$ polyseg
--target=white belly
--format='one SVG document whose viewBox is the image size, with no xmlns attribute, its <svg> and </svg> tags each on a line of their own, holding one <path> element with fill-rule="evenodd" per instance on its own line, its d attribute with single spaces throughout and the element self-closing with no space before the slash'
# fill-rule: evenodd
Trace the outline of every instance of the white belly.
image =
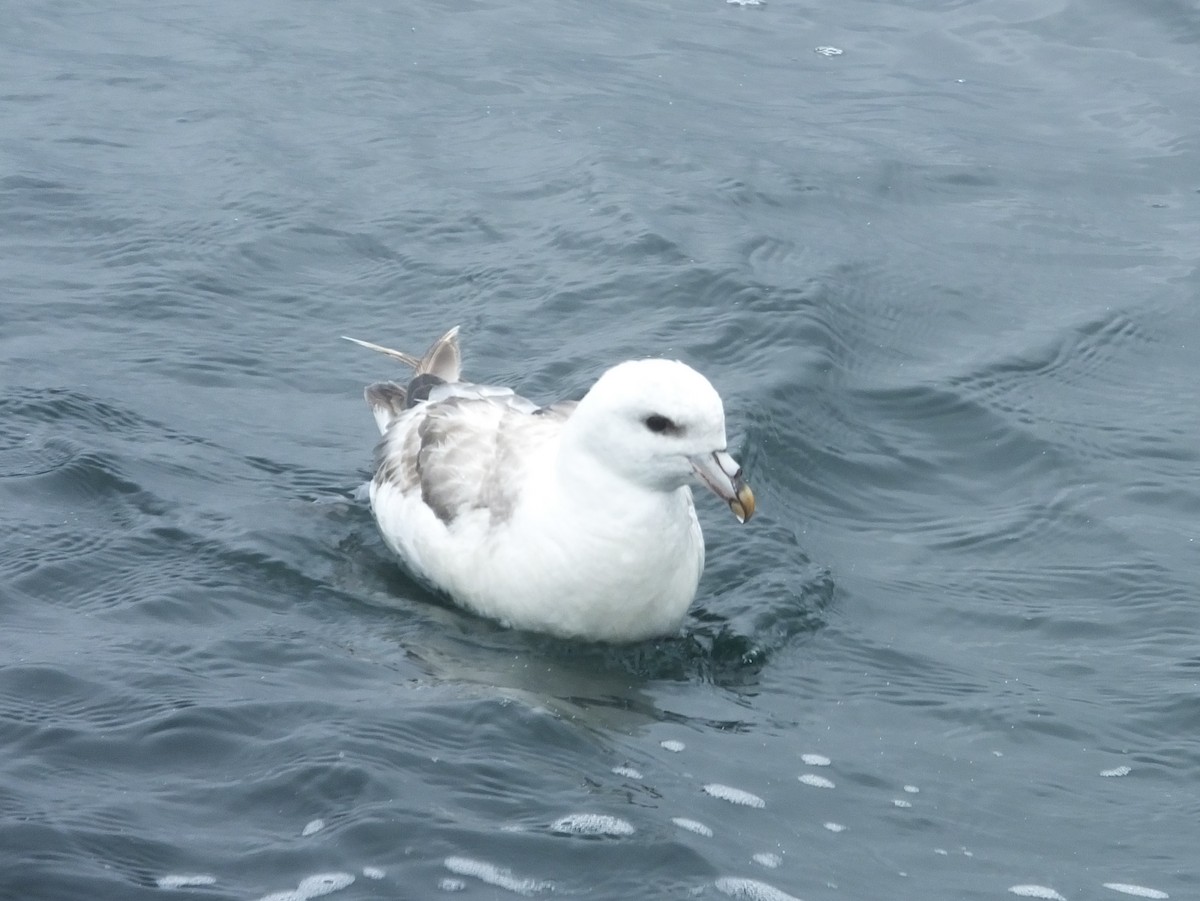
<svg viewBox="0 0 1200 901">
<path fill-rule="evenodd" d="M 613 641 L 634 641 L 673 633 L 678 630 L 693 599 L 704 564 L 703 541 L 687 488 L 662 496 L 659 503 L 623 517 L 587 517 L 577 510 L 565 510 L 551 499 L 519 509 L 510 521 L 493 528 L 484 510 L 464 515 L 446 525 L 416 497 L 403 494 L 388 485 L 372 485 L 372 506 L 385 540 L 416 574 L 447 593 L 456 603 L 507 625 L 566 637 Z"/>
</svg>

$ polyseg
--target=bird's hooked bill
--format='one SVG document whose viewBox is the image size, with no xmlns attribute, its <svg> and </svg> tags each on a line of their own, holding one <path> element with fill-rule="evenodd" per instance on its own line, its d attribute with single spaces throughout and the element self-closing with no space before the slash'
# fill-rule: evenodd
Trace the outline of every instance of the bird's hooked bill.
<svg viewBox="0 0 1200 901">
<path fill-rule="evenodd" d="M 740 523 L 744 523 L 752 517 L 755 511 L 755 498 L 751 489 L 743 480 L 740 466 L 726 451 L 717 451 L 710 454 L 700 455 L 691 459 L 694 471 L 703 484 L 719 497 L 727 502 L 731 510 Z"/>
</svg>

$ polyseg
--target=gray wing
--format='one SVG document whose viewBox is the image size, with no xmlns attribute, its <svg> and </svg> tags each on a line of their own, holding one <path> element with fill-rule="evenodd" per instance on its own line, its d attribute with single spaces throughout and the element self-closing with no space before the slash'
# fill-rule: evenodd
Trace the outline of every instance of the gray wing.
<svg viewBox="0 0 1200 901">
<path fill-rule="evenodd" d="M 486 510 L 494 524 L 507 520 L 513 511 L 529 452 L 557 436 L 574 405 L 540 408 L 506 388 L 458 383 L 436 386 L 426 402 L 407 410 L 390 424 L 377 450 L 375 482 L 396 484 L 406 495 L 419 493 L 423 502 L 447 525 L 470 511 Z"/>
</svg>

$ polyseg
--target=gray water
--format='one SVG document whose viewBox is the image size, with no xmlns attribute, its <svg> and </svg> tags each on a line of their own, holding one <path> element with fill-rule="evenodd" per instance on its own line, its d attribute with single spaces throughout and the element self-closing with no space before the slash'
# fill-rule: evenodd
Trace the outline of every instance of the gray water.
<svg viewBox="0 0 1200 901">
<path fill-rule="evenodd" d="M 13 899 L 505 898 L 510 897 L 837 899 L 1200 897 L 1200 653 L 1197 649 L 1200 491 L 1200 13 L 1193 4 L 1083 0 L 805 4 L 510 2 L 15 3 L 0 16 L 0 898 Z M 677 356 L 704 370 L 725 397 L 732 444 L 759 496 L 760 516 L 740 527 L 712 497 L 698 498 L 710 555 L 700 594 L 680 638 L 612 649 L 506 631 L 454 609 L 411 582 L 388 555 L 356 490 L 368 475 L 375 431 L 360 388 L 395 372 L 388 361 L 337 339 L 344 333 L 415 351 L 461 322 L 468 374 L 543 400 L 579 395 L 611 363 L 639 355 Z"/>
</svg>

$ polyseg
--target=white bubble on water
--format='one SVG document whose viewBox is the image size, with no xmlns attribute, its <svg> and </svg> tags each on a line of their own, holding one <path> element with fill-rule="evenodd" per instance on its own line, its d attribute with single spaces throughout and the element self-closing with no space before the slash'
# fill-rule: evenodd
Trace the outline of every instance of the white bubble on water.
<svg viewBox="0 0 1200 901">
<path fill-rule="evenodd" d="M 315 818 L 307 823 L 303 828 L 301 834 L 304 837 L 310 836 L 324 829 L 326 825 L 325 820 L 320 818 Z"/>
<path fill-rule="evenodd" d="M 369 866 L 362 867 L 362 875 L 366 878 L 377 880 L 383 879 L 385 875 L 385 871 L 381 868 Z"/>
<path fill-rule="evenodd" d="M 910 808 L 913 806 L 911 802 L 903 799 L 893 799 L 893 805 L 898 808 Z"/>
<path fill-rule="evenodd" d="M 564 834 L 594 836 L 600 835 L 611 836 L 626 836 L 634 834 L 635 830 L 634 826 L 625 820 L 610 815 L 589 813 L 578 813 L 561 817 L 550 826 L 553 831 Z"/>
<path fill-rule="evenodd" d="M 627 766 L 618 766 L 612 768 L 612 772 L 616 775 L 636 780 L 641 780 L 644 778 L 642 773 L 637 769 Z"/>
<path fill-rule="evenodd" d="M 313 898 L 329 894 L 347 887 L 355 881 L 355 877 L 351 873 L 339 872 L 319 874 L 307 877 L 300 882 L 297 890 L 306 898 Z"/>
<path fill-rule="evenodd" d="M 798 780 L 802 783 L 813 787 L 833 789 L 835 785 L 832 781 L 824 777 L 814 774 L 806 773 L 798 776 Z"/>
<path fill-rule="evenodd" d="M 744 898 L 750 901 L 800 901 L 794 896 L 790 895 L 766 883 L 751 879 L 730 877 L 723 877 L 716 880 L 715 885 L 717 889 L 725 894 L 735 898 Z"/>
<path fill-rule="evenodd" d="M 907 784 L 903 786 L 903 790 L 907 793 L 915 794 L 920 792 L 920 788 L 914 785 L 909 785 Z"/>
<path fill-rule="evenodd" d="M 158 878 L 155 883 L 159 888 L 170 889 L 206 886 L 215 884 L 216 880 L 214 876 L 203 874 L 169 874 Z"/>
<path fill-rule="evenodd" d="M 713 830 L 703 823 L 691 819 L 680 817 L 676 817 L 671 820 L 679 828 L 707 837 L 713 837 Z"/>
<path fill-rule="evenodd" d="M 529 895 L 554 887 L 551 882 L 518 877 L 509 870 L 487 862 L 464 857 L 453 856 L 445 858 L 443 865 L 455 875 L 474 877 L 487 884 L 523 895 Z"/>
<path fill-rule="evenodd" d="M 1067 901 L 1062 895 L 1053 889 L 1048 887 L 1034 884 L 1024 884 L 1011 886 L 1008 891 L 1018 896 L 1045 899 L 1048 901 Z"/>
<path fill-rule="evenodd" d="M 765 5 L 766 0 L 726 0 L 727 4 L 743 6 L 754 6 Z"/>
<path fill-rule="evenodd" d="M 842 49 L 831 46 L 821 46 L 814 48 L 815 52 L 821 55 L 829 57 L 842 55 L 844 53 Z"/>
<path fill-rule="evenodd" d="M 1116 883 L 1103 883 L 1104 887 L 1117 892 L 1138 897 L 1153 899 L 1168 899 L 1169 895 L 1164 891 L 1132 884 Z"/>
<path fill-rule="evenodd" d="M 941 856 L 948 856 L 949 852 L 945 849 L 941 848 L 935 848 L 934 853 Z"/>
<path fill-rule="evenodd" d="M 666 750 L 677 753 L 683 751 L 686 746 L 682 741 L 671 739 L 660 741 L 660 746 Z"/>
<path fill-rule="evenodd" d="M 1131 767 L 1124 765 L 1101 771 L 1099 775 L 1103 777 L 1122 777 L 1128 775 L 1131 771 Z"/>
<path fill-rule="evenodd" d="M 838 833 L 845 831 L 846 827 L 844 825 L 834 822 L 827 822 L 823 824 L 824 828 L 831 832 Z"/>
<path fill-rule="evenodd" d="M 782 864 L 782 857 L 778 854 L 767 852 L 762 852 L 752 855 L 752 861 L 764 867 L 772 869 L 777 868 Z"/>
<path fill-rule="evenodd" d="M 449 877 L 443 877 L 438 884 L 438 888 L 447 892 L 459 892 L 466 890 L 466 882 L 460 879 Z"/>
<path fill-rule="evenodd" d="M 757 808 L 765 808 L 765 800 L 749 792 L 719 783 L 710 783 L 703 786 L 703 791 L 714 797 L 739 805 Z"/>
<path fill-rule="evenodd" d="M 811 766 L 818 766 L 822 767 L 831 765 L 831 759 L 823 755 L 812 753 L 806 753 L 801 755 L 801 759 L 804 764 Z"/>
<path fill-rule="evenodd" d="M 352 884 L 356 880 L 352 874 L 343 872 L 332 872 L 312 875 L 301 880 L 296 889 L 273 893 L 263 897 L 259 901 L 308 901 L 308 899 L 324 896 L 340 890 Z"/>
</svg>

